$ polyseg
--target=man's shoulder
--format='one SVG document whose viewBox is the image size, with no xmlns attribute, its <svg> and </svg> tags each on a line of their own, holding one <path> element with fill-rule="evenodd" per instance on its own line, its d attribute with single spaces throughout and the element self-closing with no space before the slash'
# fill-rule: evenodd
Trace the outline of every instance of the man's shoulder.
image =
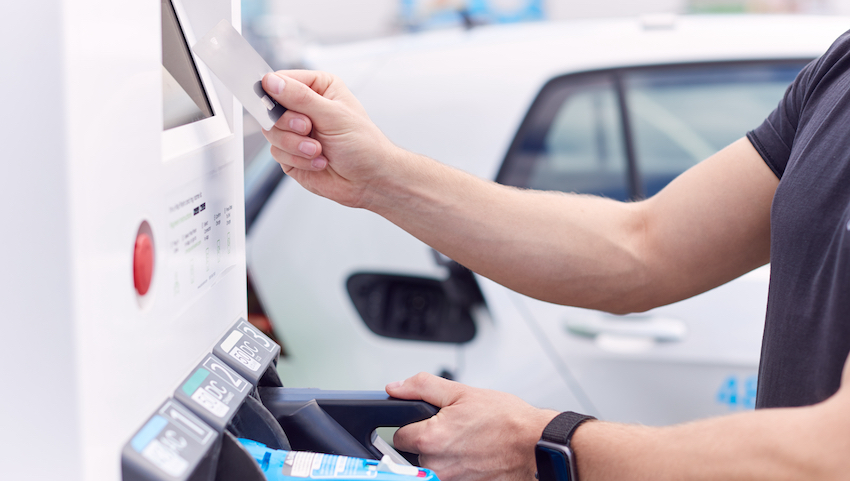
<svg viewBox="0 0 850 481">
<path fill-rule="evenodd" d="M 808 77 L 810 81 L 818 84 L 825 79 L 834 78 L 835 74 L 841 74 L 850 71 L 850 31 L 847 31 L 836 39 L 826 52 L 819 58 L 810 64 L 808 68 L 804 70 L 802 77 Z"/>
<path fill-rule="evenodd" d="M 840 129 L 842 133 L 838 138 L 845 138 L 846 126 L 850 124 L 850 109 L 836 109 L 836 105 L 845 105 L 850 97 L 850 30 L 836 39 L 823 55 L 806 66 L 789 87 L 785 95 L 776 108 L 761 125 L 747 133 L 748 138 L 765 161 L 779 178 L 783 176 L 795 145 L 802 139 L 810 139 L 831 129 Z M 800 145 L 817 145 L 821 148 L 832 147 L 829 143 L 821 145 L 804 142 Z"/>
</svg>

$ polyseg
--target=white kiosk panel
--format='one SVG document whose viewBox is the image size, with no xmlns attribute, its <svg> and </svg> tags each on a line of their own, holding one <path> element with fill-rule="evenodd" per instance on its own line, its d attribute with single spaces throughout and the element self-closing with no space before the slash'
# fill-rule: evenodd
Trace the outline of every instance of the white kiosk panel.
<svg viewBox="0 0 850 481">
<path fill-rule="evenodd" d="M 144 0 L 43 0 L 36 2 L 9 2 L 4 11 L 13 21 L 0 33 L 4 118 L 0 123 L 7 170 L 0 183 L 8 221 L 2 246 L 8 264 L 0 270 L 1 302 L 7 310 L 6 339 L 16 339 L 0 356 L 11 372 L 9 380 L 20 388 L 0 401 L 6 441 L 0 467 L 0 478 L 9 479 L 118 480 L 122 446 L 239 316 L 246 316 L 241 106 L 198 64 L 198 89 L 206 93 L 208 105 L 199 107 L 201 119 L 164 129 L 161 4 Z M 224 17 L 239 29 L 239 0 L 174 0 L 178 17 L 188 31 L 204 32 Z"/>
</svg>

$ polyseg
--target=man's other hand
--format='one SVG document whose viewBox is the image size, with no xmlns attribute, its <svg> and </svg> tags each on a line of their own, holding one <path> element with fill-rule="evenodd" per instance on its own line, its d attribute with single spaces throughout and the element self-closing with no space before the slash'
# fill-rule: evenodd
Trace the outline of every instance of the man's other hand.
<svg viewBox="0 0 850 481">
<path fill-rule="evenodd" d="M 536 469 L 534 454 L 535 445 L 545 427 L 558 412 L 534 408 L 515 396 L 497 391 L 475 388 L 424 373 L 420 373 L 404 381 L 389 384 L 386 388 L 388 394 L 396 398 L 426 401 L 440 408 L 439 412 L 429 419 L 402 427 L 394 436 L 395 448 L 420 454 L 420 461 L 423 466 L 435 471 L 442 481 L 465 480 L 517 480 L 528 481 L 533 480 Z"/>
</svg>

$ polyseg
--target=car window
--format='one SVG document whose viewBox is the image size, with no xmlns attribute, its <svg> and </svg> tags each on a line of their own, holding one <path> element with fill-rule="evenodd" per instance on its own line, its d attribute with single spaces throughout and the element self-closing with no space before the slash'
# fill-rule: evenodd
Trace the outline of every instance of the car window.
<svg viewBox="0 0 850 481">
<path fill-rule="evenodd" d="M 529 110 L 510 148 L 496 180 L 505 184 L 528 188 L 600 195 L 619 200 L 651 196 L 685 170 L 718 151 L 760 124 L 778 103 L 787 87 L 804 65 L 805 61 L 765 61 L 663 66 L 614 70 L 564 76 L 553 79 L 544 86 Z M 627 118 L 623 119 L 621 106 L 626 106 Z"/>
<path fill-rule="evenodd" d="M 803 66 L 802 62 L 784 63 L 749 63 L 669 67 L 640 70 L 626 70 L 622 72 L 624 92 L 630 123 L 637 168 L 642 185 L 642 195 L 649 196 L 655 194 L 680 173 L 723 148 L 760 124 L 775 107 L 786 89 Z"/>
<path fill-rule="evenodd" d="M 611 75 L 582 76 L 567 82 L 554 81 L 544 87 L 511 150 L 510 162 L 506 162 L 499 177 L 499 182 L 533 189 L 588 193 L 624 200 L 629 197 L 627 161 L 623 144 L 622 123 L 615 84 Z"/>
</svg>

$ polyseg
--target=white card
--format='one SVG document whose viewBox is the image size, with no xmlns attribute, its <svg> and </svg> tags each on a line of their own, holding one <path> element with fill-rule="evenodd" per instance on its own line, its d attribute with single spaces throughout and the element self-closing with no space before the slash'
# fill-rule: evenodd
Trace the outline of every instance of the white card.
<svg viewBox="0 0 850 481">
<path fill-rule="evenodd" d="M 222 20 L 199 40 L 192 48 L 195 53 L 233 94 L 243 105 L 246 110 L 256 119 L 265 130 L 270 130 L 286 110 L 262 89 L 262 79 L 265 74 L 273 72 L 271 68 L 248 42 L 232 26 L 227 20 Z"/>
</svg>

